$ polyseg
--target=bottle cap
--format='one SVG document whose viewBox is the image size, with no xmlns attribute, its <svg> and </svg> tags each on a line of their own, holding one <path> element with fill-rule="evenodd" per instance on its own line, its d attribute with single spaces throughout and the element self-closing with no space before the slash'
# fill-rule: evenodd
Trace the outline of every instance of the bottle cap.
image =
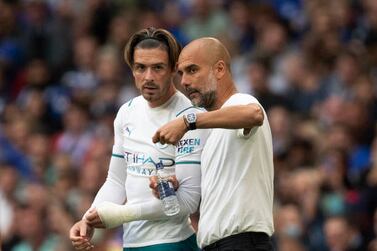
<svg viewBox="0 0 377 251">
<path fill-rule="evenodd" d="M 155 164 L 157 170 L 162 170 L 164 168 L 164 164 L 163 166 L 162 162 L 158 162 L 160 163 Z"/>
</svg>

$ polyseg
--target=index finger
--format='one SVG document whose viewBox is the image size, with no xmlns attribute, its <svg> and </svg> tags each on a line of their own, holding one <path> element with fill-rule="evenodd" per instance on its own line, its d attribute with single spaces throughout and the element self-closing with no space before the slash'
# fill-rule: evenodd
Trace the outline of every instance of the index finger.
<svg viewBox="0 0 377 251">
<path fill-rule="evenodd" d="M 168 181 L 169 181 L 171 182 L 173 186 L 175 191 L 179 188 L 179 183 L 175 175 L 171 176 L 168 177 Z"/>
<path fill-rule="evenodd" d="M 154 135 L 152 138 L 153 143 L 156 143 L 160 141 L 160 131 L 158 130 Z"/>
<path fill-rule="evenodd" d="M 84 239 L 84 237 L 80 236 L 70 236 L 70 240 L 73 242 L 83 241 Z"/>
<path fill-rule="evenodd" d="M 69 236 L 72 241 L 77 241 L 79 240 L 83 238 L 80 235 L 80 229 L 78 228 L 72 227 L 69 232 Z"/>
</svg>

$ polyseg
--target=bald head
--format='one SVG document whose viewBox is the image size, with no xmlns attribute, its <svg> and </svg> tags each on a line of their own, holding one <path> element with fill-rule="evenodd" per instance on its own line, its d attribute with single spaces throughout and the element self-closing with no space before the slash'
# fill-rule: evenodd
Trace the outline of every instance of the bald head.
<svg viewBox="0 0 377 251">
<path fill-rule="evenodd" d="M 194 55 L 203 58 L 208 64 L 212 65 L 221 60 L 225 63 L 230 72 L 230 55 L 228 51 L 224 45 L 217 39 L 212 37 L 205 37 L 194 40 L 185 47 L 184 48 L 181 53 L 181 56 L 184 57 L 188 55 Z"/>
<path fill-rule="evenodd" d="M 181 84 L 185 90 L 187 95 L 195 106 L 203 107 L 209 110 L 217 109 L 233 94 L 237 91 L 231 75 L 230 66 L 230 57 L 229 53 L 223 44 L 217 39 L 209 37 L 197 39 L 187 45 L 182 51 L 179 57 L 177 66 L 179 75 L 181 76 Z"/>
</svg>

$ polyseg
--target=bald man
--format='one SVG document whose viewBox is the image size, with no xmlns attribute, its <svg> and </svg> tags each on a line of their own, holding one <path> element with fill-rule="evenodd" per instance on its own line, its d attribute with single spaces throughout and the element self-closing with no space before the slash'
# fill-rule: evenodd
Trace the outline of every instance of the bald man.
<svg viewBox="0 0 377 251">
<path fill-rule="evenodd" d="M 199 246 L 205 250 L 272 250 L 270 238 L 273 232 L 273 218 L 272 214 L 273 200 L 273 161 L 271 132 L 265 111 L 257 100 L 251 95 L 238 93 L 234 83 L 230 69 L 230 57 L 228 51 L 219 40 L 212 38 L 202 38 L 193 41 L 182 50 L 178 60 L 178 71 L 181 76 L 181 83 L 193 105 L 205 107 L 209 112 L 199 114 L 189 113 L 162 126 L 153 137 L 153 141 L 157 142 L 183 145 L 181 138 L 188 131 L 200 128 L 213 128 L 202 151 L 201 162 L 202 179 L 201 184 L 201 194 L 200 217 L 197 236 Z"/>
</svg>

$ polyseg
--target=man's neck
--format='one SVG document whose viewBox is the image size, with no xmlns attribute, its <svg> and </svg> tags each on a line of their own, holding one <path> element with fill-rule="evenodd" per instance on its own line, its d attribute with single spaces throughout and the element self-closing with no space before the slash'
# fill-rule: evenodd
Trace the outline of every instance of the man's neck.
<svg viewBox="0 0 377 251">
<path fill-rule="evenodd" d="M 149 107 L 154 108 L 164 105 L 165 103 L 169 101 L 172 96 L 176 93 L 176 89 L 172 83 L 172 87 L 170 88 L 169 89 L 166 95 L 161 98 L 158 102 L 148 102 Z"/>
<path fill-rule="evenodd" d="M 210 109 L 207 110 L 215 110 L 220 109 L 223 105 L 230 97 L 236 93 L 237 93 L 237 90 L 232 80 L 229 80 L 227 81 L 218 85 L 217 97 L 215 103 L 215 105 Z"/>
</svg>

